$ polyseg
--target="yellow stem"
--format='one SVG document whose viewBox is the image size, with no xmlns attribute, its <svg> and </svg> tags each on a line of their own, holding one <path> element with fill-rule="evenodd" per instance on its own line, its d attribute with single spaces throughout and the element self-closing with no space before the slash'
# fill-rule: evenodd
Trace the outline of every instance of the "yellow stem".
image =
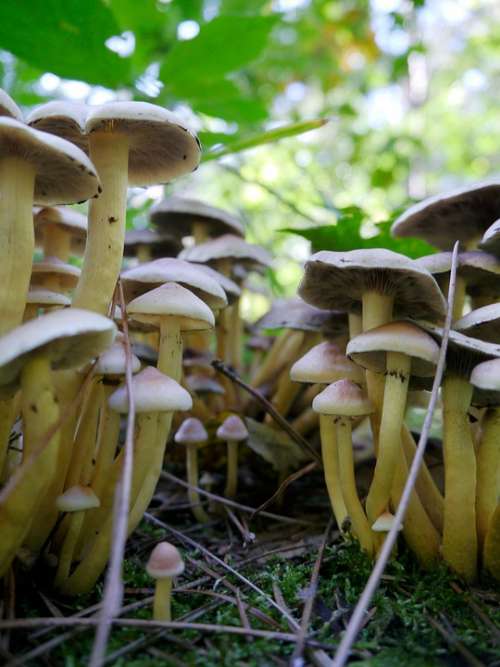
<svg viewBox="0 0 500 667">
<path fill-rule="evenodd" d="M 480 546 L 483 544 L 492 516 L 495 511 L 500 493 L 500 408 L 489 408 L 482 421 L 482 434 L 477 459 L 477 491 L 476 504 L 478 537 Z"/>
<path fill-rule="evenodd" d="M 238 451 L 239 443 L 236 441 L 227 440 L 227 470 L 226 474 L 225 497 L 230 498 L 235 498 L 237 493 L 238 479 Z"/>
<path fill-rule="evenodd" d="M 183 345 L 179 321 L 173 317 L 166 317 L 161 319 L 160 328 L 160 337 L 158 359 L 157 367 L 160 371 L 178 382 L 181 382 L 182 370 L 182 363 Z"/>
<path fill-rule="evenodd" d="M 373 555 L 374 549 L 374 541 L 373 534 L 358 496 L 355 479 L 351 427 L 350 418 L 336 417 L 336 431 L 338 447 L 339 465 L 339 471 L 341 484 L 342 494 L 347 511 L 348 517 L 352 525 L 352 532 L 359 541 L 361 546 L 369 555 Z"/>
<path fill-rule="evenodd" d="M 69 261 L 71 250 L 71 232 L 56 224 L 44 224 L 43 243 L 43 247 L 44 257 L 55 257 L 66 263 Z"/>
<path fill-rule="evenodd" d="M 153 619 L 159 621 L 164 621 L 171 622 L 171 601 L 172 579 L 171 577 L 164 577 L 166 578 L 156 579 L 155 586 L 155 590 L 153 608 Z"/>
<path fill-rule="evenodd" d="M 496 580 L 500 582 L 500 503 L 497 503 L 495 510 L 491 517 L 485 540 L 483 554 L 483 563 L 484 567 Z"/>
<path fill-rule="evenodd" d="M 107 313 L 119 275 L 123 254 L 126 216 L 129 146 L 127 137 L 103 131 L 91 133 L 89 137 L 90 157 L 96 168 L 102 182 L 102 192 L 97 199 L 92 199 L 89 205 L 88 236 L 85 251 L 82 273 L 74 295 L 73 306 L 94 311 L 103 314 Z"/>
<path fill-rule="evenodd" d="M 71 514 L 68 527 L 61 550 L 58 556 L 58 566 L 54 582 L 55 589 L 59 589 L 63 583 L 68 578 L 77 542 L 83 523 L 85 516 L 85 511 L 79 511 Z"/>
<path fill-rule="evenodd" d="M 186 446 L 186 458 L 187 480 L 191 487 L 195 486 L 199 486 L 198 463 L 198 448 L 196 443 L 188 443 Z M 198 491 L 193 488 L 188 488 L 188 496 L 191 506 L 191 510 L 196 519 L 201 523 L 205 523 L 209 521 L 209 517 L 201 505 L 200 497 Z"/>
<path fill-rule="evenodd" d="M 34 233 L 32 208 L 34 195 L 35 169 L 24 160 L 12 157 L 0 159 L 0 336 L 19 325 L 22 321 L 30 281 L 34 243 Z"/>
<path fill-rule="evenodd" d="M 469 582 L 475 580 L 477 568 L 477 540 L 475 507 L 476 487 L 476 459 L 467 414 L 472 394 L 472 387 L 466 379 L 453 375 L 446 375 L 443 384 L 443 413 L 445 477 L 444 518 L 442 553 L 443 557 L 453 570 Z"/>
<path fill-rule="evenodd" d="M 340 478 L 339 463 L 339 456 L 336 433 L 336 426 L 333 419 L 330 415 L 319 415 L 320 426 L 321 448 L 325 481 L 331 505 L 339 530 L 343 531 L 343 525 L 348 514 L 343 497 Z"/>
<path fill-rule="evenodd" d="M 385 385 L 381 421 L 379 435 L 379 444 L 376 463 L 373 477 L 366 502 L 366 509 L 369 521 L 373 524 L 388 508 L 393 481 L 398 459 L 404 455 L 401 449 L 401 430 L 404 418 L 411 361 L 409 356 L 400 353 L 388 352 L 387 355 Z"/>
</svg>

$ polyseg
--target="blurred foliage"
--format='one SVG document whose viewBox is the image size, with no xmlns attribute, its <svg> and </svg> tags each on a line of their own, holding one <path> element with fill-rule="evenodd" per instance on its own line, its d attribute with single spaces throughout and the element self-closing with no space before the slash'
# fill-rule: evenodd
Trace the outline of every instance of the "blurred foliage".
<svg viewBox="0 0 500 667">
<path fill-rule="evenodd" d="M 312 241 L 314 248 L 383 245 L 416 257 L 431 249 L 411 240 L 393 241 L 385 222 L 415 199 L 490 176 L 499 170 L 496 92 L 500 84 L 499 53 L 500 4 L 492 0 L 218 0 L 23 0 L 3 0 L 0 11 L 0 84 L 25 108 L 55 98 L 71 98 L 94 104 L 114 98 L 148 100 L 171 108 L 199 131 L 206 153 L 201 170 L 169 186 L 167 190 L 202 198 L 240 214 L 246 223 L 248 239 L 268 246 L 276 255 L 272 284 L 292 293 L 295 288 Z M 147 224 L 146 203 L 163 195 L 163 189 L 131 192 L 130 224 Z M 319 124 L 328 117 L 328 125 L 294 137 L 295 131 Z M 284 228 L 298 230 L 299 234 L 276 234 Z"/>
</svg>

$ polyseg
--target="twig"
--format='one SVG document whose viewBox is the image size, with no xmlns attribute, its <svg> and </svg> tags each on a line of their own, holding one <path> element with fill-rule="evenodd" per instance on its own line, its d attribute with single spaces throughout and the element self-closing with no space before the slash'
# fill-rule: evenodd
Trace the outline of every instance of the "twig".
<svg viewBox="0 0 500 667">
<path fill-rule="evenodd" d="M 330 518 L 324 534 L 322 542 L 319 549 L 311 577 L 307 593 L 307 598 L 304 605 L 303 612 L 300 624 L 300 629 L 297 635 L 296 646 L 290 661 L 290 667 L 303 667 L 304 663 L 303 654 L 305 646 L 305 641 L 316 594 L 320 570 L 324 553 L 333 522 Z"/>
<path fill-rule="evenodd" d="M 146 512 L 144 518 L 158 526 L 161 527 L 175 535 L 184 542 L 203 553 L 239 579 L 256 592 L 267 600 L 267 602 L 280 612 L 286 619 L 294 625 L 296 630 L 300 627 L 292 617 L 283 609 L 268 595 L 236 570 L 219 558 L 210 552 L 210 551 L 194 540 L 188 537 L 181 532 L 159 520 Z"/>
<path fill-rule="evenodd" d="M 438 397 L 439 389 L 444 372 L 455 292 L 459 242 L 456 242 L 453 251 L 448 294 L 448 304 L 445 324 L 442 337 L 438 362 L 428 408 L 417 447 L 394 519 L 393 524 L 385 539 L 376 562 L 361 596 L 355 608 L 333 660 L 332 667 L 343 667 L 348 659 L 350 651 L 363 624 L 364 617 L 390 557 L 398 536 L 399 528 L 402 525 L 424 454 Z"/>
<path fill-rule="evenodd" d="M 234 501 L 212 493 L 207 491 L 204 489 L 191 485 L 185 481 L 166 471 L 162 471 L 161 475 L 164 479 L 168 479 L 186 488 L 193 488 L 201 494 L 220 503 L 247 513 L 254 514 L 258 511 L 260 515 L 284 523 L 297 524 L 307 526 L 311 525 L 311 521 L 302 520 L 273 513 L 261 511 L 249 506 L 238 503 Z"/>
<path fill-rule="evenodd" d="M 251 627 L 246 611 L 245 607 L 242 601 L 239 589 L 236 589 L 236 601 L 239 614 L 242 626 L 242 627 L 251 629 Z M 251 642 L 251 637 L 249 634 L 246 638 L 246 642 Z"/>
<path fill-rule="evenodd" d="M 274 407 L 270 402 L 255 389 L 243 381 L 236 373 L 220 360 L 216 359 L 211 362 L 211 365 L 219 372 L 241 387 L 250 394 L 263 406 L 266 411 L 274 420 L 300 447 L 308 452 L 316 461 L 322 467 L 322 461 L 319 455 L 304 437 L 295 430 L 289 423 Z"/>
<path fill-rule="evenodd" d="M 427 614 L 427 618 L 430 624 L 434 627 L 448 644 L 452 650 L 456 650 L 462 657 L 466 663 L 472 667 L 486 667 L 485 664 L 475 657 L 463 644 L 463 643 L 446 630 L 438 621 L 431 616 Z"/>
<path fill-rule="evenodd" d="M 104 663 L 105 655 L 113 618 L 119 613 L 123 599 L 123 590 L 122 571 L 128 527 L 128 516 L 130 501 L 133 464 L 133 445 L 135 418 L 135 411 L 132 381 L 132 359 L 125 303 L 122 285 L 120 279 L 117 286 L 122 316 L 124 338 L 123 342 L 126 356 L 126 386 L 128 405 L 127 425 L 125 438 L 123 467 L 119 482 L 116 488 L 113 507 L 113 535 L 109 567 L 106 577 L 99 623 L 93 645 L 89 663 L 89 667 L 101 667 Z"/>
<path fill-rule="evenodd" d="M 248 635 L 274 640 L 292 642 L 296 642 L 296 633 L 278 632 L 233 626 L 174 621 L 170 622 L 151 620 L 123 618 L 116 617 L 112 619 L 113 624 L 124 627 L 136 627 L 149 630 L 160 628 L 176 630 L 192 630 L 204 632 L 214 632 L 218 634 L 225 633 L 239 635 Z M 66 617 L 64 618 L 46 617 L 17 619 L 5 621 L 0 621 L 0 630 L 10 629 L 17 630 L 42 626 L 60 627 L 83 626 L 95 626 L 100 623 L 100 619 L 95 617 L 85 618 Z M 312 646 L 333 648 L 323 642 L 314 641 L 309 639 L 305 641 Z"/>
<path fill-rule="evenodd" d="M 273 493 L 271 497 L 263 503 L 255 510 L 250 519 L 254 519 L 257 515 L 261 513 L 264 515 L 263 510 L 275 501 L 285 490 L 289 485 L 304 476 L 315 470 L 318 466 L 316 462 L 312 462 L 304 467 L 288 476 L 279 486 L 277 490 Z"/>
</svg>

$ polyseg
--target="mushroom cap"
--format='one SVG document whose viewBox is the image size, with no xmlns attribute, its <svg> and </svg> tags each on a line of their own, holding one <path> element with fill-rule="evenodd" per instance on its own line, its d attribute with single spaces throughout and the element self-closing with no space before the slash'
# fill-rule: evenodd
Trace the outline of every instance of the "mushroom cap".
<svg viewBox="0 0 500 667">
<path fill-rule="evenodd" d="M 88 153 L 88 140 L 85 134 L 85 123 L 89 108 L 86 104 L 82 103 L 62 101 L 57 100 L 46 103 L 35 108 L 27 117 L 27 123 L 31 126 L 37 129 L 60 137 L 69 141 L 79 147 L 83 151 Z"/>
<path fill-rule="evenodd" d="M 500 219 L 498 219 L 485 231 L 483 236 L 478 246 L 483 250 L 497 256 L 500 255 Z"/>
<path fill-rule="evenodd" d="M 473 369 L 469 381 L 474 386 L 474 390 L 471 402 L 473 406 L 483 407 L 487 407 L 491 406 L 496 407 L 500 405 L 500 359 L 493 359 L 477 364 Z"/>
<path fill-rule="evenodd" d="M 406 237 L 412 236 L 424 239 L 430 244 L 443 250 L 450 250 L 457 239 L 462 245 L 466 245 L 482 236 L 484 232 L 500 215 L 500 181 L 494 180 L 475 184 L 451 192 L 430 197 L 411 207 L 396 220 L 391 229 L 393 236 Z"/>
<path fill-rule="evenodd" d="M 0 116 L 10 117 L 20 122 L 23 122 L 23 116 L 21 110 L 11 97 L 2 89 L 0 89 Z"/>
<path fill-rule="evenodd" d="M 359 384 L 364 384 L 364 373 L 358 366 L 345 356 L 336 344 L 328 341 L 324 341 L 314 346 L 303 356 L 294 363 L 290 370 L 290 377 L 292 381 L 313 383 L 328 384 L 335 382 L 342 379 L 348 379 Z"/>
<path fill-rule="evenodd" d="M 182 248 L 180 241 L 173 236 L 158 232 L 157 230 L 145 229 L 134 229 L 126 232 L 124 248 L 124 256 L 128 257 L 132 257 L 136 255 L 139 248 L 146 246 L 150 248 L 152 258 L 169 257 L 176 257 Z"/>
<path fill-rule="evenodd" d="M 314 398 L 312 405 L 313 410 L 320 414 L 327 415 L 353 417 L 369 415 L 374 411 L 373 405 L 365 393 L 358 384 L 351 382 L 350 380 L 344 379 L 329 385 Z"/>
<path fill-rule="evenodd" d="M 132 378 L 132 386 L 135 410 L 137 413 L 185 411 L 192 409 L 192 399 L 188 392 L 174 380 L 162 373 L 152 366 L 148 366 Z M 127 413 L 129 409 L 128 394 L 126 386 L 122 384 L 110 397 L 108 403 L 111 409 L 120 413 Z"/>
<path fill-rule="evenodd" d="M 248 438 L 248 431 L 244 422 L 238 415 L 231 415 L 224 420 L 224 421 L 218 428 L 216 432 L 217 438 L 222 440 L 237 441 L 242 441 Z"/>
<path fill-rule="evenodd" d="M 207 442 L 208 438 L 208 434 L 202 423 L 199 419 L 193 417 L 189 417 L 182 422 L 174 437 L 175 442 L 182 444 L 197 443 Z"/>
<path fill-rule="evenodd" d="M 394 321 L 387 324 L 366 331 L 356 336 L 349 341 L 346 352 L 351 359 L 364 368 L 379 373 L 384 373 L 386 369 L 386 357 L 388 352 L 394 352 L 406 355 L 411 358 L 411 367 L 410 374 L 422 377 L 433 377 L 439 356 L 439 347 L 433 338 L 423 330 L 412 323 L 401 321 Z"/>
<path fill-rule="evenodd" d="M 129 303 L 127 307 L 127 313 L 133 319 L 160 327 L 161 318 L 170 317 L 178 319 L 180 323 L 181 331 L 196 331 L 210 329 L 215 325 L 215 319 L 213 313 L 207 305 L 191 291 L 180 285 L 170 282 L 160 286 L 138 297 Z"/>
<path fill-rule="evenodd" d="M 489 295 L 493 297 L 500 295 L 500 259 L 494 255 L 479 250 L 460 253 L 459 258 L 459 273 L 464 279 L 467 284 L 467 293 L 473 296 Z"/>
<path fill-rule="evenodd" d="M 71 301 L 67 296 L 51 290 L 40 288 L 30 288 L 26 301 L 27 304 L 35 304 L 41 307 L 55 307 L 59 306 L 64 307 L 71 305 Z"/>
<path fill-rule="evenodd" d="M 449 251 L 444 251 L 420 257 L 414 260 L 416 264 L 436 277 L 443 274 L 449 274 L 451 270 L 453 252 Z"/>
<path fill-rule="evenodd" d="M 54 369 L 67 369 L 80 367 L 98 355 L 112 343 L 116 333 L 116 328 L 112 320 L 97 313 L 74 308 L 53 311 L 25 323 L 9 332 L 0 338 L 0 385 L 8 385 L 17 380 L 25 363 L 34 355 L 47 355 Z"/>
<path fill-rule="evenodd" d="M 476 365 L 486 360 L 500 357 L 500 345 L 498 345 L 467 336 L 459 332 L 452 329 L 449 333 L 446 366 L 446 372 L 456 374 L 468 378 Z M 443 329 L 433 324 L 423 321 L 419 321 L 415 323 L 428 332 L 439 344 L 443 336 Z"/>
<path fill-rule="evenodd" d="M 125 348 L 122 340 L 122 336 L 117 337 L 108 349 L 103 352 L 98 358 L 93 370 L 96 375 L 111 376 L 122 375 L 126 373 L 127 357 Z M 141 367 L 141 363 L 138 357 L 131 353 L 131 369 L 132 373 L 137 373 Z"/>
<path fill-rule="evenodd" d="M 348 316 L 346 312 L 333 310 L 323 310 L 310 305 L 297 296 L 289 299 L 278 299 L 273 302 L 270 310 L 255 323 L 256 328 L 269 330 L 285 328 L 296 330 L 321 332 L 333 335 L 342 335 L 348 332 Z"/>
<path fill-rule="evenodd" d="M 114 101 L 95 107 L 90 107 L 85 124 L 85 132 L 89 134 L 96 132 L 113 132 L 127 137 L 129 144 L 129 185 L 134 186 L 142 186 L 168 182 L 177 177 L 194 170 L 198 167 L 201 151 L 199 140 L 177 116 L 162 107 L 144 102 L 124 102 Z"/>
<path fill-rule="evenodd" d="M 183 250 L 180 254 L 180 258 L 194 262 L 202 263 L 211 262 L 221 259 L 231 259 L 253 269 L 261 267 L 267 267 L 271 265 L 272 259 L 269 253 L 262 247 L 254 244 L 250 244 L 238 236 L 231 234 L 226 234 L 216 238 Z"/>
<path fill-rule="evenodd" d="M 77 485 L 67 489 L 64 493 L 58 496 L 56 500 L 56 506 L 59 511 L 68 513 L 69 512 L 74 512 L 83 511 L 100 507 L 100 500 L 91 487 Z"/>
<path fill-rule="evenodd" d="M 132 352 L 140 359 L 142 363 L 156 365 L 158 360 L 158 352 L 151 346 L 141 342 L 132 342 Z"/>
<path fill-rule="evenodd" d="M 226 394 L 222 385 L 213 378 L 206 375 L 194 374 L 190 374 L 185 379 L 187 386 L 191 392 L 199 394 L 208 394 L 208 393 L 220 395 Z"/>
<path fill-rule="evenodd" d="M 473 338 L 477 338 L 484 341 L 492 343 L 500 343 L 500 303 L 495 303 L 477 309 L 470 312 L 458 320 L 453 324 L 453 328 L 457 331 Z"/>
<path fill-rule="evenodd" d="M 76 237 L 85 239 L 87 235 L 87 217 L 83 214 L 76 210 L 68 207 L 43 207 L 38 210 L 34 217 L 35 229 L 35 233 L 41 229 L 46 225 L 57 225 L 69 231 Z"/>
<path fill-rule="evenodd" d="M 125 293 L 125 299 L 130 300 L 154 288 L 167 282 L 176 282 L 186 287 L 198 296 L 212 308 L 224 308 L 227 304 L 227 299 L 224 291 L 218 283 L 201 270 L 199 266 L 177 258 L 161 258 L 124 271 L 121 277 Z"/>
<path fill-rule="evenodd" d="M 38 262 L 34 262 L 32 266 L 31 285 L 43 285 L 46 279 L 54 277 L 58 278 L 61 289 L 72 289 L 76 287 L 82 270 L 76 266 L 66 263 L 56 257 L 46 257 Z"/>
<path fill-rule="evenodd" d="M 151 554 L 146 567 L 147 573 L 153 578 L 158 579 L 177 576 L 181 574 L 184 570 L 184 563 L 181 554 L 175 546 L 167 542 L 161 542 L 156 545 Z"/>
<path fill-rule="evenodd" d="M 169 232 L 179 238 L 192 234 L 193 223 L 200 222 L 207 224 L 209 236 L 218 236 L 229 233 L 244 237 L 244 229 L 239 219 L 234 215 L 222 209 L 206 204 L 200 200 L 176 196 L 172 196 L 157 203 L 150 210 L 150 219 L 153 224 L 169 230 Z"/>
<path fill-rule="evenodd" d="M 209 266 L 204 264 L 195 265 L 207 275 L 217 282 L 224 291 L 226 295 L 228 305 L 230 305 L 239 299 L 241 295 L 241 289 L 235 282 L 223 274 Z"/>
<path fill-rule="evenodd" d="M 350 312 L 360 312 L 362 296 L 366 291 L 374 291 L 394 297 L 395 316 L 420 318 L 432 321 L 443 321 L 446 310 L 446 304 L 435 280 L 430 273 L 418 266 L 415 261 L 386 249 L 376 248 L 343 252 L 321 251 L 313 255 L 305 266 L 305 274 L 299 288 L 299 294 L 307 302 L 319 308 L 344 310 Z"/>
<path fill-rule="evenodd" d="M 371 529 L 375 532 L 388 532 L 392 527 L 394 523 L 395 517 L 392 513 L 388 512 L 383 512 L 372 525 Z M 402 530 L 403 527 L 400 523 L 398 530 Z"/>
<path fill-rule="evenodd" d="M 3 157 L 16 157 L 30 163 L 35 170 L 34 203 L 42 205 L 47 205 L 79 202 L 98 196 L 99 188 L 99 181 L 95 168 L 87 156 L 73 144 L 56 136 L 36 130 L 11 118 L 0 116 L 0 152 Z"/>
<path fill-rule="evenodd" d="M 479 389 L 489 391 L 500 392 L 500 359 L 493 359 L 480 363 L 474 367 L 470 377 L 470 382 Z"/>
</svg>

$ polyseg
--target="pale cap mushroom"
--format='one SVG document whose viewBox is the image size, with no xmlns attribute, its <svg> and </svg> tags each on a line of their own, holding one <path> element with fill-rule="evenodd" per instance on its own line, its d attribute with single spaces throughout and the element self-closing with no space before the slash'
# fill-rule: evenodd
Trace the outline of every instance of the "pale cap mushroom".
<svg viewBox="0 0 500 667">
<path fill-rule="evenodd" d="M 174 437 L 175 442 L 180 444 L 195 443 L 201 443 L 208 440 L 208 435 L 206 430 L 202 423 L 198 418 L 191 417 L 183 420 Z"/>
<path fill-rule="evenodd" d="M 168 577 L 174 577 L 180 575 L 184 570 L 184 563 L 181 554 L 175 546 L 166 542 L 161 542 L 156 545 L 151 554 L 146 567 L 147 573 L 153 578 L 158 579 Z"/>
<path fill-rule="evenodd" d="M 94 492 L 92 488 L 78 485 L 69 488 L 64 491 L 64 493 L 57 497 L 56 502 L 57 509 L 62 512 L 70 513 L 83 511 L 96 508 L 100 506 L 100 500 Z"/>
<path fill-rule="evenodd" d="M 132 382 L 133 389 L 134 407 L 137 413 L 148 412 L 169 412 L 190 410 L 192 406 L 192 400 L 188 392 L 175 381 L 149 365 L 133 377 Z M 128 393 L 126 386 L 121 386 L 109 397 L 109 405 L 112 410 L 121 413 L 127 413 L 129 409 Z"/>
<path fill-rule="evenodd" d="M 231 415 L 224 420 L 224 421 L 218 428 L 216 432 L 217 437 L 222 440 L 237 442 L 245 440 L 248 438 L 248 431 L 244 422 L 238 415 Z"/>
<path fill-rule="evenodd" d="M 342 379 L 348 379 L 359 384 L 364 384 L 364 374 L 362 370 L 342 353 L 340 349 L 334 342 L 324 341 L 313 347 L 303 356 L 294 363 L 290 370 L 290 377 L 292 381 L 325 384 L 329 384 Z"/>
<path fill-rule="evenodd" d="M 348 380 L 340 380 L 328 386 L 314 398 L 312 405 L 314 411 L 326 415 L 353 417 L 365 416 L 371 414 L 374 410 L 373 405 L 359 385 Z"/>
<path fill-rule="evenodd" d="M 240 220 L 234 215 L 224 210 L 195 199 L 176 196 L 172 196 L 157 203 L 150 209 L 150 219 L 153 224 L 166 230 L 180 238 L 191 235 L 193 228 L 193 223 L 200 222 L 207 226 L 208 236 L 214 237 L 229 233 L 244 237 L 244 231 Z"/>
</svg>

